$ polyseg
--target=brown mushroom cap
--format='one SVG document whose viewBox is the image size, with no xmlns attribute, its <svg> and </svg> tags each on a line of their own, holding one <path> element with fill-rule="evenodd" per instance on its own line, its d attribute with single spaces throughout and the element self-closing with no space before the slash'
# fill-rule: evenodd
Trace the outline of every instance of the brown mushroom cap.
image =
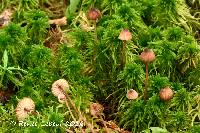
<svg viewBox="0 0 200 133">
<path fill-rule="evenodd" d="M 92 116 L 100 116 L 103 112 L 104 108 L 101 104 L 97 103 L 93 103 L 91 104 L 90 105 L 90 112 Z"/>
<path fill-rule="evenodd" d="M 64 79 L 60 79 L 56 81 L 52 84 L 52 88 L 51 89 L 54 96 L 58 97 L 59 94 L 65 94 L 65 93 L 69 88 L 69 86 L 68 82 Z"/>
<path fill-rule="evenodd" d="M 101 16 L 101 12 L 96 8 L 91 8 L 88 12 L 87 16 L 88 20 L 98 20 Z"/>
<path fill-rule="evenodd" d="M 164 101 L 168 101 L 173 98 L 174 93 L 172 89 L 170 87 L 166 87 L 162 89 L 161 89 L 159 93 L 160 97 L 161 100 Z"/>
<path fill-rule="evenodd" d="M 121 31 L 119 37 L 118 38 L 123 41 L 128 41 L 132 39 L 132 36 L 131 31 L 130 33 L 128 29 L 125 29 Z"/>
<path fill-rule="evenodd" d="M 28 118 L 28 116 L 31 112 L 35 110 L 35 103 L 34 102 L 31 98 L 25 97 L 21 100 L 20 100 L 16 108 L 16 115 L 18 120 L 24 120 L 27 116 Z"/>
<path fill-rule="evenodd" d="M 133 100 L 138 98 L 138 94 L 135 90 L 131 89 L 129 91 L 128 89 L 127 95 L 126 95 L 129 100 Z"/>
<path fill-rule="evenodd" d="M 147 49 L 143 49 L 145 50 L 141 53 L 140 58 L 144 63 L 149 63 L 155 60 L 155 55 L 152 49 L 145 48 Z"/>
</svg>

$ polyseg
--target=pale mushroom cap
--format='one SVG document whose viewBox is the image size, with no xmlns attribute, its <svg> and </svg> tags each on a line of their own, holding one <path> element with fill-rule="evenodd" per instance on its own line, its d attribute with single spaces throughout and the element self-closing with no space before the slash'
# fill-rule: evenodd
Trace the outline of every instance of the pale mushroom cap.
<svg viewBox="0 0 200 133">
<path fill-rule="evenodd" d="M 119 39 L 124 41 L 128 41 L 132 39 L 132 36 L 131 31 L 130 33 L 128 29 L 125 29 L 121 31 L 119 37 L 118 36 Z"/>
<path fill-rule="evenodd" d="M 54 96 L 58 97 L 59 94 L 63 94 L 69 89 L 69 85 L 67 81 L 64 79 L 60 79 L 56 81 L 52 84 L 52 88 L 51 89 Z"/>
<path fill-rule="evenodd" d="M 24 120 L 27 116 L 28 118 L 29 113 L 30 113 L 35 110 L 35 103 L 34 102 L 31 98 L 25 97 L 21 100 L 20 100 L 16 108 L 16 115 L 18 120 Z"/>
<path fill-rule="evenodd" d="M 66 96 L 63 94 L 59 94 L 58 97 L 58 101 L 61 103 L 65 103 L 66 101 Z"/>
<path fill-rule="evenodd" d="M 128 89 L 127 95 L 126 95 L 129 100 L 133 100 L 138 98 L 138 94 L 135 90 L 131 89 L 129 91 Z"/>
<path fill-rule="evenodd" d="M 160 95 L 160 99 L 164 101 L 167 101 L 171 99 L 172 98 L 173 98 L 174 93 L 172 89 L 170 87 L 166 87 L 162 89 L 161 88 L 159 95 Z"/>
<path fill-rule="evenodd" d="M 97 103 L 92 103 L 90 106 L 90 112 L 92 116 L 97 116 L 101 115 L 104 109 L 104 108 L 101 104 Z"/>
<path fill-rule="evenodd" d="M 0 15 L 0 17 L 3 17 L 5 19 L 10 19 L 10 18 L 12 14 L 11 10 L 7 9 Z"/>
<path fill-rule="evenodd" d="M 143 62 L 147 63 L 151 62 L 155 60 L 155 55 L 152 49 L 146 49 L 141 53 L 140 58 Z"/>
</svg>

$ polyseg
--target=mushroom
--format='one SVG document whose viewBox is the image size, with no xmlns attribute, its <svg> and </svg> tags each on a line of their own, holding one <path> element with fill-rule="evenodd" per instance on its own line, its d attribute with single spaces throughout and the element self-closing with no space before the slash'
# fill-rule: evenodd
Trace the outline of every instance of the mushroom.
<svg viewBox="0 0 200 133">
<path fill-rule="evenodd" d="M 99 19 L 101 16 L 101 12 L 96 8 L 91 8 L 88 12 L 87 16 L 88 20 L 95 20 L 95 21 Z"/>
<path fill-rule="evenodd" d="M 1 15 L 0 13 L 0 27 L 3 27 L 8 25 L 10 21 L 12 13 L 10 9 L 6 9 Z"/>
<path fill-rule="evenodd" d="M 161 89 L 159 93 L 160 97 L 161 100 L 164 101 L 168 101 L 173 98 L 174 93 L 172 89 L 170 87 L 166 87 L 162 89 Z"/>
<path fill-rule="evenodd" d="M 93 103 L 91 104 L 90 105 L 90 112 L 92 116 L 100 116 L 103 112 L 104 108 L 101 104 L 97 103 Z"/>
<path fill-rule="evenodd" d="M 148 99 L 147 98 L 148 89 L 147 91 L 148 85 L 148 64 L 153 61 L 156 59 L 154 58 L 156 58 L 154 53 L 152 49 L 145 48 L 144 50 L 140 55 L 140 59 L 145 63 L 146 69 L 146 78 L 145 83 L 144 96 L 144 100 Z"/>
<path fill-rule="evenodd" d="M 130 33 L 128 29 L 123 29 L 120 33 L 119 37 L 118 38 L 123 42 L 123 46 L 121 50 L 122 51 L 121 56 L 121 64 L 122 68 L 125 66 L 126 62 L 126 44 L 128 40 L 129 42 L 132 38 L 132 36 L 131 31 Z"/>
<path fill-rule="evenodd" d="M 35 104 L 34 102 L 31 98 L 25 97 L 21 100 L 20 100 L 16 108 L 16 115 L 18 120 L 23 120 L 28 117 L 30 113 L 32 113 L 35 109 Z"/>
<path fill-rule="evenodd" d="M 155 60 L 155 55 L 152 49 L 145 48 L 143 52 L 141 53 L 140 58 L 144 63 L 149 63 Z"/>
<path fill-rule="evenodd" d="M 133 100 L 138 98 L 138 94 L 135 90 L 131 89 L 127 92 L 127 95 L 126 95 L 129 100 Z"/>
<path fill-rule="evenodd" d="M 132 36 L 131 31 L 130 33 L 128 29 L 125 29 L 121 31 L 119 37 L 118 38 L 123 41 L 128 41 L 132 39 Z"/>
<path fill-rule="evenodd" d="M 58 97 L 60 93 L 61 94 L 65 94 L 65 92 L 69 89 L 69 85 L 67 81 L 64 79 L 60 79 L 56 81 L 52 84 L 52 88 L 51 89 L 54 96 Z"/>
</svg>

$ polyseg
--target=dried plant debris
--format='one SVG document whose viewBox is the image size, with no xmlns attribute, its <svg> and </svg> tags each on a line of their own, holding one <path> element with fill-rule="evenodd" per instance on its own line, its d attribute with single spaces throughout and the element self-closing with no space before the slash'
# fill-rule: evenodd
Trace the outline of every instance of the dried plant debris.
<svg viewBox="0 0 200 133">
<path fill-rule="evenodd" d="M 49 20 L 48 23 L 50 24 L 54 24 L 59 26 L 63 26 L 67 24 L 67 21 L 65 15 L 64 17 L 57 19 Z"/>
</svg>

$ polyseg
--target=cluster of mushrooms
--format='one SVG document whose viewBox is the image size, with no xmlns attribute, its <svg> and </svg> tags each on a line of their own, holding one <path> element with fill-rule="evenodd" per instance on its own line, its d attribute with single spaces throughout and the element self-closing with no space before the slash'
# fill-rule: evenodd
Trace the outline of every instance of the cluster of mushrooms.
<svg viewBox="0 0 200 133">
<path fill-rule="evenodd" d="M 34 101 L 30 98 L 29 97 L 25 97 L 19 101 L 17 106 L 16 109 L 16 116 L 19 121 L 22 120 L 23 120 L 29 116 L 31 114 L 35 113 L 35 105 Z M 67 81 L 64 79 L 60 79 L 56 81 L 52 84 L 52 86 L 51 90 L 53 95 L 57 97 L 59 102 L 62 103 L 64 103 L 66 101 L 66 97 L 65 92 L 69 89 L 69 85 Z"/>
<path fill-rule="evenodd" d="M 24 98 L 20 100 L 16 108 L 16 115 L 18 120 L 23 120 L 35 112 L 35 105 L 34 101 L 31 98 L 25 97 Z M 69 83 L 64 79 L 59 79 L 52 84 L 52 86 L 51 90 L 53 95 L 59 99 L 57 100 L 61 103 L 65 103 L 66 101 L 66 93 L 69 89 Z M 146 101 L 147 97 L 147 95 L 148 89 L 147 91 L 148 85 L 148 67 L 149 63 L 154 61 L 156 57 L 152 49 L 145 48 L 143 52 L 139 56 L 141 60 L 145 64 L 146 68 L 146 77 L 144 93 L 144 98 Z M 123 42 L 122 57 L 122 58 L 126 58 L 125 52 L 126 46 L 126 42 L 131 41 L 132 37 L 131 31 L 130 33 L 128 29 L 123 29 L 120 33 L 119 37 L 118 38 Z M 162 89 L 161 88 L 159 95 L 161 100 L 164 101 L 168 101 L 173 98 L 174 93 L 172 89 L 168 86 Z M 104 108 L 101 104 L 97 103 L 91 103 L 90 106 L 90 112 L 92 116 L 97 117 L 101 116 L 103 112 Z M 87 15 L 87 19 L 93 21 L 96 27 L 96 21 L 101 17 L 101 13 L 98 9 L 94 8 L 91 8 L 88 13 Z M 132 89 L 131 89 L 127 92 L 126 96 L 129 100 L 133 100 L 138 98 L 138 94 L 136 90 Z M 64 25 L 66 25 L 66 17 L 60 18 L 62 19 L 49 20 L 49 24 Z M 8 20 L 8 21 L 11 14 L 10 13 L 6 11 L 3 16 L 7 16 L 9 17 L 4 19 Z M 124 60 L 121 62 L 125 64 Z"/>
<path fill-rule="evenodd" d="M 16 109 L 16 116 L 19 121 L 22 120 L 23 120 L 29 116 L 30 114 L 34 114 L 35 112 L 35 105 L 34 101 L 30 98 L 29 97 L 25 97 L 19 101 L 17 106 Z M 52 84 L 51 91 L 54 96 L 57 97 L 59 102 L 61 103 L 65 103 L 66 101 L 66 93 L 69 89 L 69 83 L 64 79 L 59 79 Z M 98 117 L 102 115 L 104 108 L 101 104 L 97 103 L 91 103 L 90 106 L 90 114 L 95 117 Z"/>
<path fill-rule="evenodd" d="M 146 67 L 146 77 L 144 93 L 144 99 L 146 100 L 148 96 L 147 95 L 148 89 L 147 91 L 148 85 L 148 67 L 149 63 L 153 62 L 154 61 L 156 57 L 155 54 L 152 49 L 145 48 L 143 52 L 139 55 L 141 61 L 144 62 L 144 63 Z M 168 86 L 160 90 L 159 95 L 161 100 L 164 101 L 168 101 L 173 98 L 174 92 L 173 94 L 173 90 Z M 131 40 L 132 38 L 132 36 L 131 31 L 130 33 L 128 29 L 123 29 L 120 33 L 119 37 L 118 37 L 122 42 L 123 40 L 123 46 L 124 44 L 123 48 L 126 48 L 126 44 L 125 44 L 126 42 Z M 132 89 L 131 89 L 129 90 L 128 91 L 126 96 L 129 100 L 133 100 L 138 98 L 138 94 L 136 90 Z M 123 57 L 125 57 L 124 55 Z"/>
<path fill-rule="evenodd" d="M 149 63 L 154 61 L 155 59 L 156 58 L 154 53 L 152 49 L 145 48 L 143 52 L 140 55 L 141 62 L 142 60 L 145 64 L 146 68 L 146 79 L 145 84 L 144 97 L 145 101 L 147 99 L 147 95 L 148 89 L 147 91 L 148 85 L 148 65 Z M 160 99 L 163 101 L 168 101 L 173 98 L 174 93 L 172 89 L 168 86 L 166 87 L 161 89 L 159 93 Z M 127 98 L 131 100 L 137 99 L 138 98 L 138 94 L 135 90 L 131 89 L 127 92 Z"/>
</svg>

